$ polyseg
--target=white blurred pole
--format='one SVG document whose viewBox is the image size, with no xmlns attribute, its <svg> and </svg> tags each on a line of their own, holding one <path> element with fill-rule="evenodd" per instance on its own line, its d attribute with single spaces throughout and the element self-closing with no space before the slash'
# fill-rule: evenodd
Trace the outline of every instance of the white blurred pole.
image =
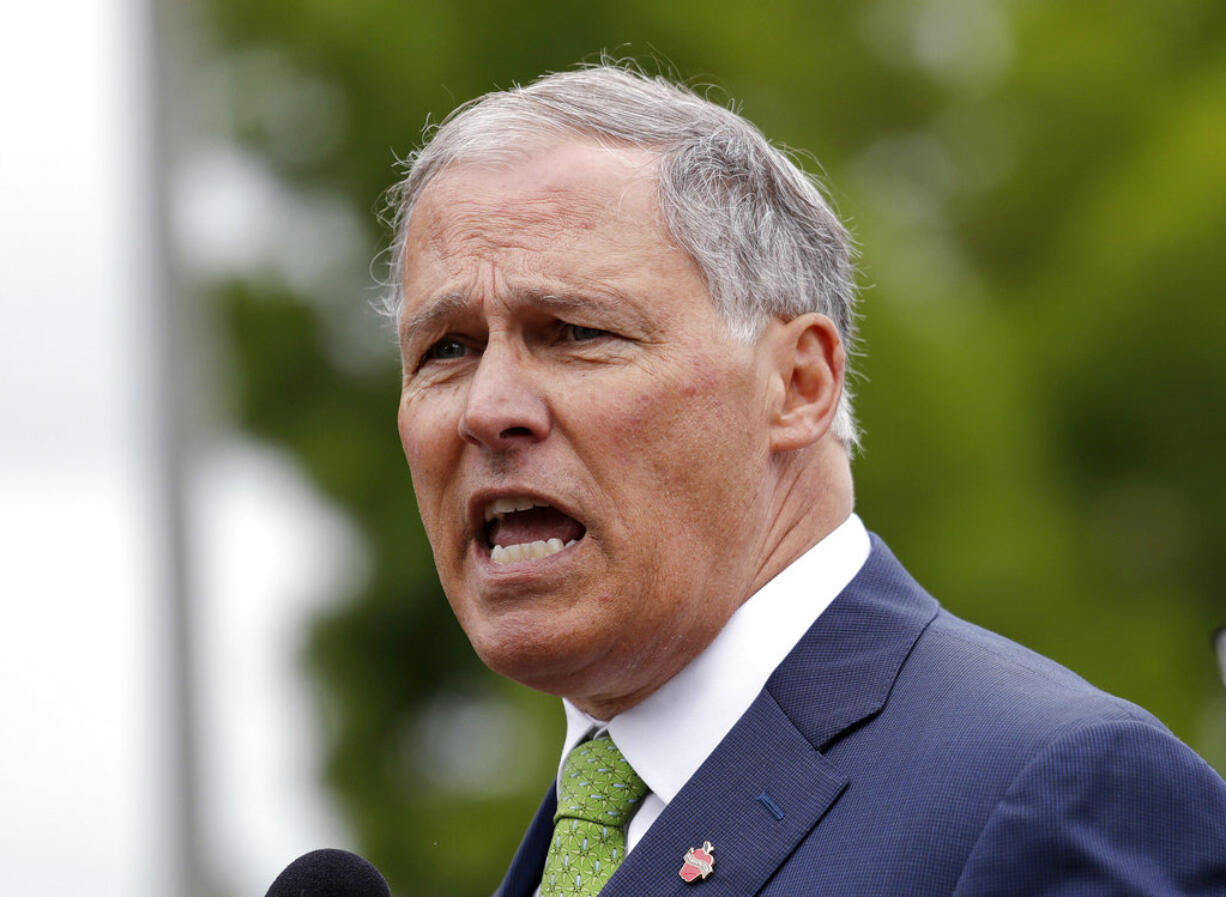
<svg viewBox="0 0 1226 897">
<path fill-rule="evenodd" d="M 177 280 L 171 241 L 167 238 L 171 228 L 169 168 L 173 144 L 173 116 L 169 114 L 181 72 L 174 66 L 175 29 L 170 4 L 161 0 L 140 0 L 136 18 L 143 70 L 138 80 L 143 94 L 146 177 L 144 219 L 149 262 L 147 300 L 151 355 L 149 363 L 154 468 L 150 472 L 161 507 L 157 510 L 162 536 L 162 631 L 165 683 L 168 784 L 164 819 L 173 827 L 166 840 L 174 853 L 171 864 L 174 891 L 186 897 L 214 897 L 217 893 L 204 852 L 198 749 L 199 710 L 195 629 L 187 544 L 185 437 L 191 428 L 188 413 L 195 405 L 188 360 L 192 354 L 184 344 L 185 322 L 182 291 Z"/>
</svg>

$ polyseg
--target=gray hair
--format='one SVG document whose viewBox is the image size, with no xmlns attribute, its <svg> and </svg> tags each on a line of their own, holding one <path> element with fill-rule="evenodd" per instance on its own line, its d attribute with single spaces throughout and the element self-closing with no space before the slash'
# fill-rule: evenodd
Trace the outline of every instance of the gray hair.
<svg viewBox="0 0 1226 897">
<path fill-rule="evenodd" d="M 823 196 L 819 183 L 742 116 L 662 77 L 653 77 L 616 65 L 605 64 L 545 76 L 527 86 L 487 94 L 455 109 L 403 163 L 408 174 L 389 193 L 395 235 L 390 257 L 390 293 L 384 298 L 387 313 L 397 319 L 403 308 L 402 281 L 409 221 L 415 204 L 431 179 L 453 163 L 500 161 L 552 141 L 578 136 L 618 145 L 649 149 L 658 155 L 658 199 L 671 237 L 695 260 L 714 303 L 735 337 L 751 343 L 772 315 L 787 320 L 808 312 L 822 312 L 834 322 L 850 356 L 855 340 L 855 292 L 851 239 Z M 847 385 L 832 425 L 833 434 L 850 450 L 860 442 Z"/>
</svg>

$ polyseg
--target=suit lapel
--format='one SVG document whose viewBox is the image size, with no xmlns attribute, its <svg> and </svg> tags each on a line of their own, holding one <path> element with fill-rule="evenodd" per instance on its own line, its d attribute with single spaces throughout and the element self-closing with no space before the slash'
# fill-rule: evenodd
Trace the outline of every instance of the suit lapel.
<svg viewBox="0 0 1226 897">
<path fill-rule="evenodd" d="M 816 621 L 770 677 L 766 688 L 794 724 L 818 750 L 825 750 L 840 734 L 883 709 L 904 662 L 922 633 L 936 616 L 939 606 L 905 570 L 877 535 L 870 534 L 872 548 L 868 561 L 848 586 Z"/>
</svg>

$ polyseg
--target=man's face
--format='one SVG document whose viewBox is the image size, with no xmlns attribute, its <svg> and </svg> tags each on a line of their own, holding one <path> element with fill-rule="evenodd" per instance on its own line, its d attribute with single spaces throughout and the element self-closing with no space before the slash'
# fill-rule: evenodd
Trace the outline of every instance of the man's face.
<svg viewBox="0 0 1226 897">
<path fill-rule="evenodd" d="M 664 683 L 710 641 L 751 589 L 760 570 L 768 520 L 768 363 L 764 353 L 730 337 L 692 260 L 669 240 L 657 205 L 653 157 L 638 150 L 612 150 L 578 141 L 555 145 L 499 167 L 463 165 L 441 173 L 420 196 L 408 232 L 400 339 L 405 368 L 398 426 L 443 588 L 476 651 L 491 668 L 528 685 L 568 697 L 599 716 L 621 711 Z"/>
</svg>

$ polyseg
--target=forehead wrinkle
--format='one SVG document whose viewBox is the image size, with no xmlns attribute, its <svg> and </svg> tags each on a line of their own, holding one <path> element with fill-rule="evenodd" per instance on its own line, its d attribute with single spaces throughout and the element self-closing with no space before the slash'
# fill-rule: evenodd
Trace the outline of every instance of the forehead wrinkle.
<svg viewBox="0 0 1226 897">
<path fill-rule="evenodd" d="M 431 202 L 422 225 L 425 245 L 440 256 L 498 248 L 540 249 L 554 245 L 575 229 L 594 230 L 600 225 L 606 201 L 587 197 L 577 197 L 573 192 L 561 187 L 548 187 L 515 198 L 514 202 L 491 205 L 478 196 L 463 196 L 443 209 Z"/>
</svg>

